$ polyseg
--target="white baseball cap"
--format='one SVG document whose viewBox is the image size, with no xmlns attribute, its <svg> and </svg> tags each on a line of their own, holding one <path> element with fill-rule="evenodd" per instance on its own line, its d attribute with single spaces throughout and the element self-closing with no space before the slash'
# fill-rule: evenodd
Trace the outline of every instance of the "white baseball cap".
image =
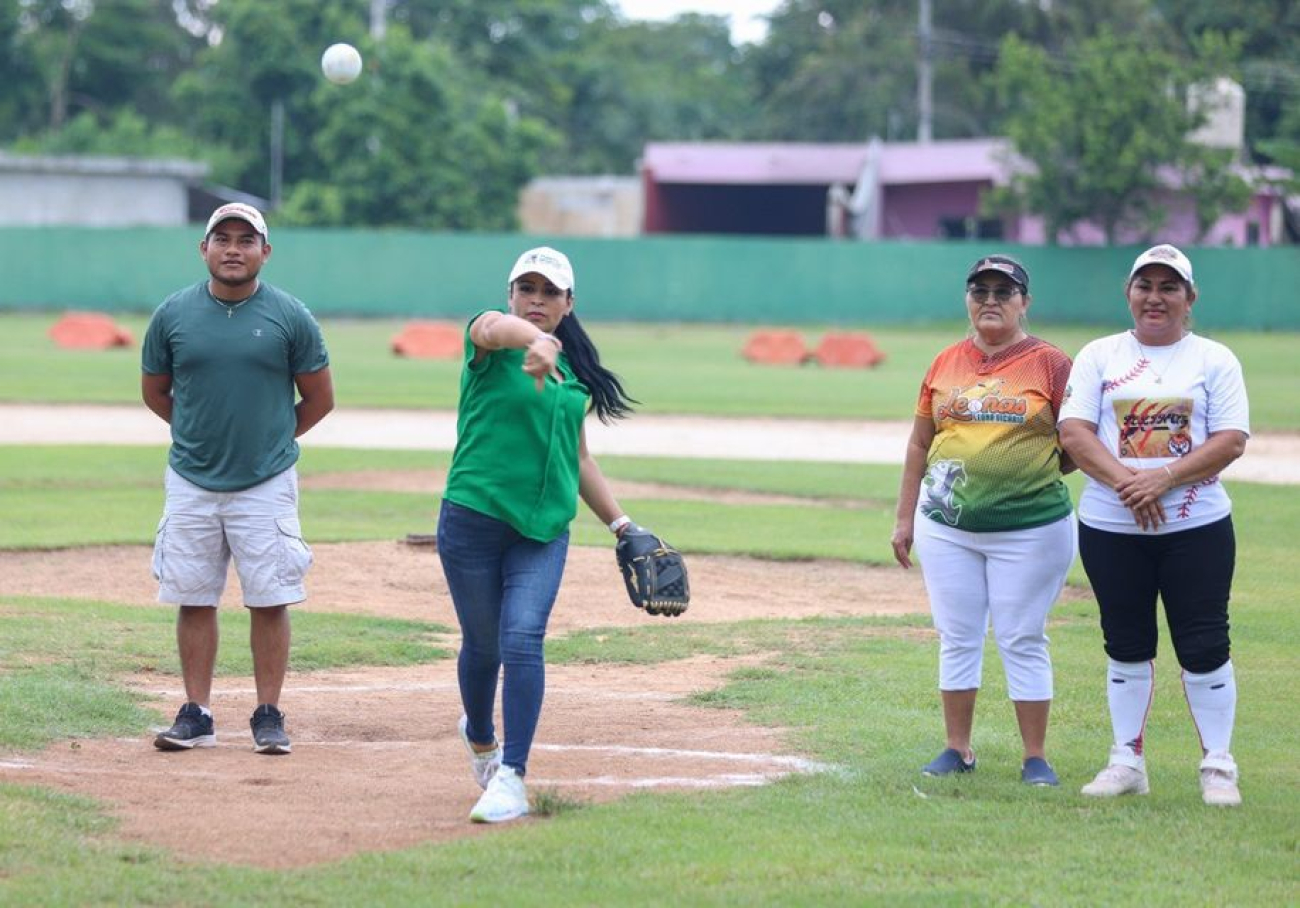
<svg viewBox="0 0 1300 908">
<path fill-rule="evenodd" d="M 1161 244 L 1148 249 L 1137 257 L 1130 271 L 1129 280 L 1141 269 L 1147 265 L 1158 264 L 1165 265 L 1171 268 L 1189 284 L 1194 285 L 1193 272 L 1192 266 L 1187 256 L 1174 246 L 1167 244 Z"/>
<path fill-rule="evenodd" d="M 552 248 L 543 246 L 528 250 L 521 255 L 510 272 L 508 283 L 513 283 L 518 277 L 530 273 L 539 273 L 561 290 L 572 290 L 575 284 L 574 273 L 569 259 L 562 253 Z"/>
<path fill-rule="evenodd" d="M 236 219 L 244 221 L 254 228 L 265 240 L 269 239 L 267 227 L 263 215 L 255 208 L 246 204 L 237 202 L 223 205 L 214 211 L 208 221 L 204 236 L 210 235 L 215 227 L 223 221 L 229 219 Z"/>
</svg>

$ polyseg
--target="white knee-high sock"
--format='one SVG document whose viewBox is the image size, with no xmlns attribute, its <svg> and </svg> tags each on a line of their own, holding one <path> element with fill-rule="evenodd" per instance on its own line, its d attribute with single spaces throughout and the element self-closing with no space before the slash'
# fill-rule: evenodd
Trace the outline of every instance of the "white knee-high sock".
<svg viewBox="0 0 1300 908">
<path fill-rule="evenodd" d="M 1183 682 L 1188 705 L 1200 736 L 1203 750 L 1207 753 L 1229 753 L 1235 718 L 1236 692 L 1235 675 L 1232 663 L 1228 661 L 1212 672 L 1199 674 L 1183 671 Z"/>
<path fill-rule="evenodd" d="M 1115 745 L 1129 747 L 1137 755 L 1143 755 L 1144 731 L 1152 700 L 1154 687 L 1154 662 L 1126 663 L 1111 659 L 1108 666 L 1107 685 L 1108 700 Z"/>
</svg>

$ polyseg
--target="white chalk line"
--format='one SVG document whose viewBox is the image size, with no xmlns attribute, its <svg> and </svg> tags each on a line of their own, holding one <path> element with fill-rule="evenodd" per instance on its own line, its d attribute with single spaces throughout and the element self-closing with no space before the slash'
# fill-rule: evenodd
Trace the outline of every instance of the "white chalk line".
<svg viewBox="0 0 1300 908">
<path fill-rule="evenodd" d="M 624 757 L 668 758 L 685 760 L 761 764 L 777 767 L 768 771 L 711 773 L 698 773 L 688 776 L 650 776 L 529 779 L 533 785 L 565 787 L 688 788 L 716 788 L 761 786 L 793 774 L 812 774 L 828 771 L 832 767 L 808 759 L 785 755 L 617 745 L 579 745 L 535 744 L 533 749 L 560 753 L 580 751 L 609 753 Z M 27 760 L 0 760 L 0 770 L 48 772 L 64 776 L 150 776 L 159 773 L 159 766 L 120 767 L 58 767 Z M 299 741 L 293 743 L 294 748 L 334 748 L 356 750 L 399 750 L 428 748 L 429 741 Z M 204 779 L 225 778 L 224 774 L 177 766 L 174 758 L 166 771 L 171 778 Z M 217 742 L 214 748 L 251 750 L 251 739 L 242 743 Z M 117 743 L 142 744 L 139 738 L 115 738 Z"/>
<path fill-rule="evenodd" d="M 800 757 L 763 753 L 741 753 L 677 748 L 535 743 L 532 749 L 551 752 L 600 752 L 627 758 L 649 758 L 758 764 L 774 767 L 771 771 L 742 773 L 698 773 L 688 776 L 601 777 L 570 779 L 561 778 L 532 780 L 535 784 L 566 787 L 689 788 L 758 787 L 792 774 L 810 774 L 828 771 L 832 767 Z M 284 688 L 287 694 L 347 694 L 456 692 L 456 682 L 425 682 L 396 684 L 298 685 Z M 63 775 L 151 775 L 159 771 L 156 765 L 129 771 L 119 767 L 52 767 L 26 760 L 0 761 L 0 770 L 27 771 L 51 771 Z M 376 751 L 395 751 L 429 748 L 431 741 L 369 741 L 347 740 L 312 741 L 295 738 L 293 748 L 329 748 Z M 550 686 L 547 694 L 630 701 L 667 701 L 680 699 L 682 695 L 648 691 L 624 692 Z M 199 779 L 222 778 L 221 774 L 176 766 L 174 758 L 167 770 L 168 776 Z M 219 741 L 214 748 L 251 750 L 252 734 L 229 742 Z M 154 697 L 173 698 L 184 695 L 180 689 L 136 689 Z M 255 687 L 222 689 L 216 697 L 255 695 Z M 121 737 L 112 739 L 121 744 L 143 744 L 142 738 Z M 167 729 L 160 726 L 150 730 L 154 735 Z"/>
<path fill-rule="evenodd" d="M 610 753 L 619 755 L 638 756 L 667 757 L 697 760 L 719 760 L 739 762 L 769 763 L 786 766 L 801 772 L 819 772 L 828 769 L 825 765 L 801 757 L 763 753 L 722 752 L 703 750 L 650 747 L 636 747 L 624 745 L 571 745 L 533 744 L 533 750 L 560 752 L 572 752 L 577 751 Z"/>
<path fill-rule="evenodd" d="M 706 776 L 623 779 L 603 777 L 575 780 L 553 779 L 534 780 L 530 777 L 530 784 L 541 786 L 566 787 L 657 788 L 666 787 L 687 788 L 759 787 L 792 774 L 789 770 L 769 773 L 730 774 Z"/>
</svg>

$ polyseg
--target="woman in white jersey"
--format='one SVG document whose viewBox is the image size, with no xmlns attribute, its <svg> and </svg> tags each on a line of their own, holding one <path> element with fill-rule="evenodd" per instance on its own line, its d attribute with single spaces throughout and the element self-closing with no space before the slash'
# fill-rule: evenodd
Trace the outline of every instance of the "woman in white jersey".
<svg viewBox="0 0 1300 908">
<path fill-rule="evenodd" d="M 1088 343 L 1075 360 L 1059 425 L 1062 444 L 1088 478 L 1078 506 L 1080 555 L 1098 601 L 1108 666 L 1107 690 L 1114 740 L 1107 766 L 1081 792 L 1098 797 L 1148 793 L 1144 730 L 1152 699 L 1158 635 L 1156 599 L 1163 603 L 1170 639 L 1182 671 L 1182 684 L 1202 744 L 1201 787 L 1206 804 L 1229 806 L 1240 804 L 1237 767 L 1230 753 L 1237 691 L 1230 654 L 1228 604 L 1236 554 L 1230 502 L 1218 475 L 1243 453 L 1249 433 L 1248 402 L 1240 363 L 1227 347 L 1193 334 L 1188 326 L 1197 291 L 1189 258 L 1171 245 L 1156 245 L 1134 261 L 1125 289 L 1134 328 Z"/>
</svg>

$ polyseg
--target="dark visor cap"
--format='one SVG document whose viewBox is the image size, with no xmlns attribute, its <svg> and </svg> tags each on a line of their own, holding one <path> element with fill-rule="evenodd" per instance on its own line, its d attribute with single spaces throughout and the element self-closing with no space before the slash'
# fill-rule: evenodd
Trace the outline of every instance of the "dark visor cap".
<svg viewBox="0 0 1300 908">
<path fill-rule="evenodd" d="M 1029 288 L 1029 276 L 1023 265 L 1013 258 L 1005 255 L 990 255 L 982 258 L 975 263 L 969 271 L 967 277 L 967 283 L 973 280 L 978 274 L 989 271 L 1002 273 L 1021 286 L 1023 290 L 1027 292 Z"/>
</svg>

